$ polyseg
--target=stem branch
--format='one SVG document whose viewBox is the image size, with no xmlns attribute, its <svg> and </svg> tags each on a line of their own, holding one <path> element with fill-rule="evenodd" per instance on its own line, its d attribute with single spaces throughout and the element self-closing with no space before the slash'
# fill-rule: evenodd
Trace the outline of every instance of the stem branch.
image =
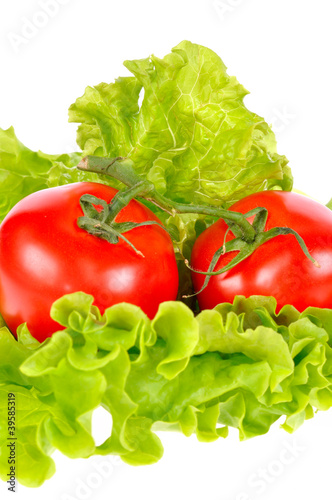
<svg viewBox="0 0 332 500">
<path fill-rule="evenodd" d="M 224 220 L 230 226 L 239 232 L 242 239 L 249 243 L 253 242 L 257 234 L 254 227 L 246 220 L 245 216 L 241 213 L 231 211 L 217 207 L 177 203 L 159 194 L 152 183 L 141 178 L 134 170 L 132 160 L 120 157 L 114 158 L 107 158 L 92 156 L 87 156 L 81 160 L 78 166 L 80 170 L 98 173 L 112 177 L 120 181 L 130 188 L 133 188 L 132 192 L 141 197 L 145 198 L 161 208 L 172 214 L 179 213 L 188 213 L 210 215 Z"/>
</svg>

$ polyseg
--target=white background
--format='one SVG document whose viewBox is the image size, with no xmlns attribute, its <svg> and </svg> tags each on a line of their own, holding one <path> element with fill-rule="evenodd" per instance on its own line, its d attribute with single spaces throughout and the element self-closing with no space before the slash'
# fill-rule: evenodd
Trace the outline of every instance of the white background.
<svg viewBox="0 0 332 500">
<path fill-rule="evenodd" d="M 0 5 L 0 128 L 6 128 L 13 124 L 20 140 L 31 149 L 52 153 L 75 151 L 75 124 L 67 124 L 67 107 L 84 92 L 84 87 L 129 74 L 122 64 L 125 59 L 143 58 L 153 53 L 162 58 L 174 46 L 184 39 L 208 46 L 221 56 L 228 68 L 251 93 L 245 104 L 272 124 L 278 140 L 278 153 L 288 156 L 295 180 L 295 187 L 326 203 L 332 197 L 331 170 L 332 103 L 331 60 L 331 2 L 327 0 L 180 0 L 155 1 L 53 0 L 58 7 L 53 16 L 43 14 L 42 0 L 3 0 Z M 31 490 L 18 485 L 17 499 L 79 500 L 110 499 L 161 500 L 168 499 L 255 500 L 330 498 L 330 452 L 332 445 L 332 411 L 316 415 L 291 437 L 279 428 L 278 422 L 267 435 L 240 444 L 235 432 L 229 438 L 210 444 L 199 444 L 195 437 L 189 438 L 176 434 L 160 434 L 165 447 L 165 455 L 159 463 L 153 466 L 135 468 L 123 464 L 113 457 L 105 463 L 105 458 L 97 457 L 87 460 L 69 460 L 58 453 L 54 455 L 57 467 L 57 474 L 38 490 Z M 106 423 L 101 412 L 95 420 L 97 438 L 101 441 Z M 32 30 L 30 24 L 30 39 L 18 39 L 29 21 L 40 26 Z M 10 498 L 5 483 L 0 483 L 0 497 Z"/>
</svg>

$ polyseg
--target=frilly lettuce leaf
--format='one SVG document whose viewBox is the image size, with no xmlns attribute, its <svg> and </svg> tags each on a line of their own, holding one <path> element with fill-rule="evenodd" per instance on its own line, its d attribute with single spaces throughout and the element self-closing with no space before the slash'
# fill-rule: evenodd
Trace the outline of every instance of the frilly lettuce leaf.
<svg viewBox="0 0 332 500">
<path fill-rule="evenodd" d="M 150 464 L 159 460 L 164 452 L 157 430 L 176 430 L 188 436 L 194 433 L 200 441 L 208 442 L 227 436 L 229 427 L 238 428 L 240 440 L 266 433 L 274 422 L 283 416 L 282 428 L 292 433 L 308 418 L 312 418 L 315 410 L 326 410 L 332 406 L 332 309 L 309 308 L 300 314 L 293 306 L 285 306 L 277 315 L 275 298 L 271 297 L 236 297 L 233 304 L 220 304 L 213 310 L 205 310 L 196 315 L 182 302 L 166 302 L 161 305 L 154 319 L 150 320 L 137 306 L 125 303 L 115 305 L 106 310 L 103 317 L 93 303 L 93 296 L 78 292 L 63 297 L 55 302 L 50 315 L 64 327 L 41 344 L 32 338 L 24 324 L 18 329 L 18 341 L 4 325 L 0 329 L 0 477 L 6 481 L 7 467 L 7 393 L 14 393 L 16 398 L 17 471 L 19 481 L 26 486 L 37 487 L 54 473 L 55 467 L 51 455 L 56 448 L 69 457 L 88 457 L 94 454 L 117 454 L 128 464 L 137 465 Z M 100 405 L 111 413 L 113 423 L 103 444 L 96 446 L 91 431 L 91 414 Z"/>
<path fill-rule="evenodd" d="M 24 197 L 36 191 L 50 187 L 86 180 L 92 180 L 97 182 L 102 180 L 95 174 L 85 174 L 77 169 L 76 167 L 82 157 L 81 153 L 77 153 L 54 155 L 48 155 L 41 152 L 36 152 L 32 151 L 26 147 L 18 140 L 12 127 L 6 130 L 0 129 L 0 222 L 13 206 Z"/>
<path fill-rule="evenodd" d="M 229 206 L 240 198 L 257 191 L 277 187 L 289 191 L 292 187 L 292 176 L 285 157 L 277 154 L 275 136 L 266 122 L 260 117 L 246 108 L 242 102 L 248 91 L 233 77 L 228 76 L 225 66 L 217 54 L 205 47 L 184 40 L 161 60 L 153 55 L 145 59 L 125 61 L 124 65 L 134 76 L 117 79 L 113 84 L 102 83 L 93 87 L 87 87 L 85 93 L 69 108 L 69 121 L 80 123 L 77 135 L 77 141 L 84 155 L 88 154 L 113 157 L 124 156 L 131 158 L 135 165 L 137 172 L 154 183 L 159 192 L 176 201 L 204 204 Z M 139 106 L 139 97 L 144 91 L 144 98 Z"/>
</svg>

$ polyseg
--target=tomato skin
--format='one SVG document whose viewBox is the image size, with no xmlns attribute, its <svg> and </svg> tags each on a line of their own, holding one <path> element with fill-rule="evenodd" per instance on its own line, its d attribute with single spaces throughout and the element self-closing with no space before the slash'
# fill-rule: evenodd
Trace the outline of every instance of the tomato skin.
<svg viewBox="0 0 332 500">
<path fill-rule="evenodd" d="M 13 334 L 21 323 L 26 322 L 31 334 L 41 342 L 62 327 L 49 317 L 51 304 L 65 294 L 82 291 L 94 296 L 96 305 L 103 313 L 105 308 L 120 302 L 128 302 L 140 306 L 150 318 L 154 317 L 161 302 L 176 299 L 178 284 L 178 272 L 172 242 L 167 232 L 157 225 L 138 227 L 124 234 L 145 256 L 139 256 L 123 239 L 114 245 L 88 233 L 77 226 L 77 218 L 83 215 L 78 199 L 87 192 L 109 203 L 118 190 L 99 183 L 81 182 L 35 192 L 22 200 L 6 216 L 0 227 L 0 312 Z M 116 222 L 158 220 L 151 210 L 133 199 L 116 217 Z"/>
<path fill-rule="evenodd" d="M 286 304 L 292 304 L 301 312 L 309 306 L 332 308 L 332 210 L 305 196 L 291 192 L 273 191 L 264 191 L 250 195 L 234 204 L 229 210 L 245 213 L 257 207 L 267 207 L 268 217 L 265 231 L 277 226 L 293 228 L 303 238 L 312 257 L 316 259 L 321 267 L 317 268 L 304 254 L 293 234 L 278 236 L 259 247 L 253 254 L 230 270 L 220 275 L 212 276 L 208 285 L 197 297 L 201 309 L 210 309 L 222 302 L 233 302 L 235 295 L 243 295 L 247 297 L 254 295 L 274 296 L 277 301 L 277 312 Z M 222 246 L 227 225 L 222 220 L 218 220 L 200 235 L 193 246 L 191 264 L 194 269 L 206 271 L 215 252 Z M 231 252 L 220 257 L 214 270 L 219 270 L 231 260 L 238 252 Z M 192 276 L 195 290 L 200 290 L 206 276 L 192 272 Z M 233 240 L 234 236 L 230 230 L 225 241 Z M 248 220 L 252 223 L 253 217 Z"/>
</svg>

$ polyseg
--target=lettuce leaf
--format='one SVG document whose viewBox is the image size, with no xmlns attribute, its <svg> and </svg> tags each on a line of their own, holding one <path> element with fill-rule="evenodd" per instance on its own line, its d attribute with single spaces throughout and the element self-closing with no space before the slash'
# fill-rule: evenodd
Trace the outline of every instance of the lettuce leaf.
<svg viewBox="0 0 332 500">
<path fill-rule="evenodd" d="M 33 152 L 22 144 L 16 137 L 13 127 L 6 130 L 0 129 L 0 222 L 14 205 L 24 197 L 36 191 L 47 188 L 84 180 L 89 181 L 102 182 L 100 177 L 95 174 L 86 174 L 75 168 L 82 157 L 81 153 L 76 153 L 56 155 L 48 155 L 41 152 Z"/>
<path fill-rule="evenodd" d="M 150 320 L 137 306 L 125 303 L 112 306 L 102 316 L 93 303 L 93 296 L 78 292 L 63 297 L 55 302 L 50 315 L 65 328 L 41 344 L 33 339 L 25 324 L 19 328 L 17 341 L 4 325 L 0 329 L 0 477 L 6 481 L 8 452 L 7 405 L 8 392 L 14 393 L 16 398 L 17 472 L 21 484 L 33 487 L 39 486 L 54 473 L 55 467 L 51 456 L 55 448 L 71 458 L 88 457 L 94 454 L 117 454 L 128 464 L 141 465 L 154 463 L 162 457 L 163 449 L 157 430 L 176 430 L 188 436 L 194 433 L 200 441 L 208 442 L 227 436 L 229 426 L 238 429 L 241 440 L 267 433 L 272 424 L 283 416 L 282 428 L 293 433 L 306 419 L 314 417 L 314 410 L 328 410 L 332 405 L 332 309 L 309 308 L 300 314 L 293 306 L 285 306 L 277 315 L 275 298 L 271 297 L 236 297 L 233 304 L 220 304 L 213 310 L 205 310 L 196 315 L 182 302 L 166 302 L 161 305 L 154 319 Z M 111 414 L 113 422 L 106 440 L 97 447 L 91 433 L 91 414 L 100 405 Z"/>
<path fill-rule="evenodd" d="M 77 141 L 84 155 L 88 154 L 112 157 L 125 156 L 132 159 L 138 173 L 152 181 L 159 192 L 176 201 L 191 203 L 229 206 L 240 198 L 257 191 L 276 187 L 286 190 L 292 189 L 292 176 L 285 157 L 277 154 L 275 136 L 266 122 L 244 106 L 243 99 L 248 92 L 238 82 L 235 77 L 228 76 L 225 66 L 217 54 L 205 47 L 184 40 L 162 59 L 152 56 L 145 59 L 125 61 L 124 65 L 134 76 L 117 79 L 113 84 L 102 83 L 86 90 L 69 109 L 69 121 L 80 123 L 77 135 Z M 139 99 L 143 92 L 144 96 L 140 106 Z"/>
<path fill-rule="evenodd" d="M 162 59 L 152 56 L 145 59 L 124 62 L 134 76 L 119 78 L 111 84 L 102 83 L 94 87 L 88 87 L 83 95 L 69 108 L 69 121 L 79 123 L 77 140 L 82 152 L 54 155 L 31 151 L 16 138 L 13 128 L 0 131 L 0 221 L 20 199 L 38 190 L 83 180 L 107 183 L 119 189 L 123 187 L 121 183 L 105 176 L 80 171 L 75 168 L 83 155 L 90 154 L 113 157 L 126 156 L 132 159 L 139 175 L 153 182 L 159 192 L 176 201 L 227 207 L 239 199 L 256 191 L 274 188 L 288 190 L 292 189 L 292 178 L 287 159 L 277 154 L 275 137 L 267 122 L 244 106 L 243 99 L 248 92 L 232 77 L 228 76 L 225 66 L 217 54 L 207 48 L 184 40 Z M 183 276 L 184 290 L 190 293 L 191 279 L 181 263 L 182 255 L 188 254 L 195 238 L 194 226 L 197 219 L 200 223 L 204 217 L 179 215 L 168 222 L 164 213 L 154 205 L 145 203 L 167 224 L 181 235 L 179 246 L 184 247 L 184 253 L 179 253 L 179 271 Z"/>
</svg>

